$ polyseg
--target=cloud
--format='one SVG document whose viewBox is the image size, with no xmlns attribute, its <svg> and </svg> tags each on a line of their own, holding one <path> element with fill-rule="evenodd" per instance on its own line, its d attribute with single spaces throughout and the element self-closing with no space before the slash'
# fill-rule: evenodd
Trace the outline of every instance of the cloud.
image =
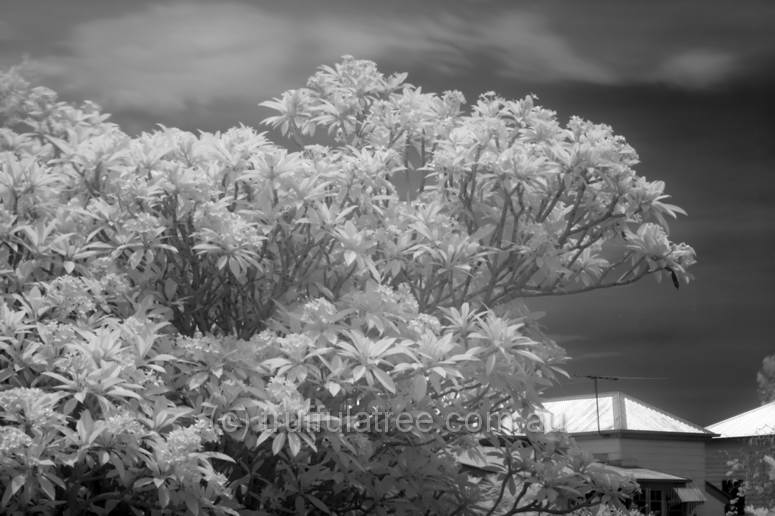
<svg viewBox="0 0 775 516">
<path fill-rule="evenodd" d="M 101 102 L 111 109 L 178 112 L 193 104 L 206 104 L 221 98 L 260 101 L 300 84 L 318 65 L 335 61 L 344 53 L 380 61 L 398 58 L 408 65 L 421 64 L 441 72 L 458 71 L 471 66 L 471 58 L 478 52 L 492 52 L 502 74 L 509 76 L 526 76 L 537 82 L 568 79 L 602 82 L 610 81 L 610 73 L 576 55 L 568 45 L 536 16 L 511 12 L 506 16 L 493 16 L 484 23 L 473 23 L 453 14 L 385 20 L 378 17 L 335 17 L 329 14 L 301 17 L 289 12 L 271 11 L 256 6 L 234 3 L 168 3 L 121 16 L 90 20 L 74 27 L 66 40 L 67 55 L 38 59 L 37 70 L 55 81 L 55 86 Z"/>
<path fill-rule="evenodd" d="M 667 58 L 656 71 L 654 79 L 663 81 L 678 86 L 686 88 L 702 88 L 714 86 L 728 78 L 736 71 L 736 60 L 730 53 L 700 49 L 692 49 Z"/>
<path fill-rule="evenodd" d="M 484 46 L 489 48 L 496 54 L 503 65 L 498 71 L 499 75 L 540 82 L 549 81 L 566 80 L 605 84 L 616 82 L 617 78 L 614 71 L 593 60 L 582 56 L 572 48 L 568 41 L 550 29 L 542 17 L 511 11 L 492 18 L 479 35 Z"/>
<path fill-rule="evenodd" d="M 219 97 L 262 100 L 269 90 L 281 91 L 284 77 L 300 56 L 294 42 L 298 28 L 288 21 L 248 7 L 235 4 L 211 5 L 183 4 L 166 4 L 153 6 L 140 12 L 119 17 L 99 19 L 76 26 L 68 39 L 69 55 L 41 60 L 38 65 L 42 73 L 59 78 L 66 90 L 79 91 L 113 108 L 176 111 L 184 110 L 188 103 L 207 103 Z"/>
<path fill-rule="evenodd" d="M 301 86 L 318 65 L 337 61 L 345 53 L 403 67 L 421 67 L 438 74 L 461 76 L 476 70 L 484 56 L 494 75 L 531 83 L 571 81 L 608 85 L 665 81 L 685 88 L 707 87 L 726 79 L 735 71 L 736 59 L 729 53 L 698 49 L 676 52 L 673 45 L 648 50 L 655 64 L 632 68 L 626 51 L 615 58 L 581 52 L 573 36 L 552 24 L 548 16 L 519 8 L 480 10 L 473 14 L 451 9 L 411 15 L 388 11 L 376 16 L 358 8 L 335 13 L 325 9 L 296 12 L 291 8 L 268 8 L 234 1 L 221 3 L 177 2 L 154 4 L 121 15 L 94 17 L 71 27 L 61 42 L 50 48 L 47 56 L 37 58 L 33 64 L 48 83 L 72 96 L 96 100 L 112 111 L 131 111 L 150 115 L 184 113 L 194 106 L 208 106 L 220 100 L 254 105 L 293 87 Z M 0 40 L 5 27 L 0 23 Z"/>
<path fill-rule="evenodd" d="M 623 356 L 626 354 L 622 351 L 600 351 L 596 352 L 577 353 L 572 356 L 574 362 L 578 362 L 592 360 L 596 360 L 614 358 L 618 358 Z"/>
</svg>

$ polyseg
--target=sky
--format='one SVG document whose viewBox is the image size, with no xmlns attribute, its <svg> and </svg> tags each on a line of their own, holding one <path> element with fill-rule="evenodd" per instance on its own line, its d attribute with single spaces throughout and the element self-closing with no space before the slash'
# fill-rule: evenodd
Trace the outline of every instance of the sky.
<svg viewBox="0 0 775 516">
<path fill-rule="evenodd" d="M 69 100 L 96 100 L 129 133 L 153 129 L 157 123 L 192 130 L 219 130 L 241 123 L 258 125 L 269 113 L 256 105 L 290 88 L 300 87 L 319 65 L 335 63 L 344 54 L 375 60 L 384 72 L 407 71 L 410 82 L 432 91 L 459 89 L 470 99 L 489 89 L 512 99 L 534 92 L 543 106 L 556 110 L 563 122 L 573 115 L 612 125 L 641 154 L 640 175 L 666 181 L 673 200 L 690 214 L 672 225 L 672 240 L 689 242 L 699 253 L 693 283 L 678 290 L 649 278 L 631 286 L 570 296 L 531 300 L 530 307 L 547 313 L 542 324 L 572 355 L 571 374 L 648 377 L 653 380 L 601 381 L 600 390 L 621 390 L 699 424 L 711 424 L 757 405 L 755 375 L 763 357 L 775 351 L 775 243 L 775 4 L 769 0 L 734 2 L 715 0 L 628 2 L 609 0 L 520 2 L 514 1 L 391 0 L 181 1 L 149 2 L 2 0 L 0 19 L 0 69 L 26 61 L 28 73 Z M 575 377 L 551 394 L 591 393 L 592 381 Z"/>
</svg>

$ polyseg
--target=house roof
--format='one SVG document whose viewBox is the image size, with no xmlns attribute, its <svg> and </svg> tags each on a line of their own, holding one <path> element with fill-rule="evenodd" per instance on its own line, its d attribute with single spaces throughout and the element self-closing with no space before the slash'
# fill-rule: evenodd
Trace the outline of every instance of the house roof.
<svg viewBox="0 0 775 516">
<path fill-rule="evenodd" d="M 681 488 L 675 488 L 673 489 L 675 493 L 681 502 L 686 503 L 703 503 L 707 501 L 707 500 L 704 494 L 699 488 L 693 487 L 685 487 Z"/>
<path fill-rule="evenodd" d="M 638 481 L 659 481 L 666 482 L 687 483 L 688 479 L 650 469 L 634 467 L 621 467 L 608 464 L 597 464 L 605 470 L 627 477 L 631 477 Z"/>
<path fill-rule="evenodd" d="M 484 471 L 493 472 L 503 471 L 502 450 L 486 446 L 479 446 L 472 449 L 460 452 L 456 457 L 460 464 Z M 646 468 L 632 467 L 622 467 L 604 463 L 596 462 L 590 465 L 596 469 L 626 477 L 632 478 L 637 481 L 655 481 L 686 484 L 688 479 Z"/>
<path fill-rule="evenodd" d="M 775 401 L 769 403 L 708 426 L 707 429 L 715 433 L 719 434 L 718 438 L 750 437 L 750 436 L 771 435 L 775 435 Z"/>
<path fill-rule="evenodd" d="M 600 393 L 596 399 L 595 394 L 565 398 L 550 399 L 544 402 L 545 414 L 544 426 L 548 430 L 561 430 L 572 434 L 620 431 L 655 432 L 704 435 L 709 436 L 713 433 L 704 428 L 621 392 Z"/>
</svg>

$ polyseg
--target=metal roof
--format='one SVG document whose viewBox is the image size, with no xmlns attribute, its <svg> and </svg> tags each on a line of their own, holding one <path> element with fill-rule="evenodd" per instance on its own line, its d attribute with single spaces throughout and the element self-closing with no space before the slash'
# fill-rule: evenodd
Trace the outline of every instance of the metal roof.
<svg viewBox="0 0 775 516">
<path fill-rule="evenodd" d="M 484 471 L 495 472 L 503 470 L 502 450 L 486 446 L 478 446 L 468 450 L 460 452 L 456 455 L 457 462 Z M 681 483 L 688 483 L 688 479 L 646 468 L 632 467 L 622 467 L 598 462 L 590 464 L 591 468 L 631 478 L 637 481 L 655 481 Z"/>
<path fill-rule="evenodd" d="M 566 398 L 548 400 L 544 402 L 544 424 L 547 430 L 555 430 L 564 431 L 572 434 L 603 431 L 641 431 L 709 435 L 713 434 L 706 429 L 621 392 L 600 393 L 596 402 L 595 394 Z"/>
<path fill-rule="evenodd" d="M 653 481 L 676 482 L 687 483 L 688 479 L 650 469 L 633 467 L 629 468 L 621 467 L 608 464 L 596 463 L 595 465 L 609 471 L 616 473 L 622 476 L 633 478 L 638 481 Z"/>
<path fill-rule="evenodd" d="M 699 489 L 695 487 L 685 487 L 681 488 L 675 488 L 673 489 L 675 493 L 681 502 L 686 503 L 702 503 L 706 501 L 706 498 L 703 492 Z"/>
<path fill-rule="evenodd" d="M 715 433 L 720 434 L 717 438 L 747 437 L 752 436 L 771 435 L 775 435 L 775 401 L 769 403 L 743 413 L 708 426 L 707 429 Z"/>
</svg>

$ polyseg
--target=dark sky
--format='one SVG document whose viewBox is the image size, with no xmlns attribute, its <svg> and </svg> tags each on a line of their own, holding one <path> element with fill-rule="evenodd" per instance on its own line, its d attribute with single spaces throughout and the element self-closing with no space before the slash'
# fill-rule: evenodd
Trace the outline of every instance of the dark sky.
<svg viewBox="0 0 775 516">
<path fill-rule="evenodd" d="M 480 92 L 492 90 L 511 98 L 535 92 L 544 106 L 557 110 L 562 121 L 574 114 L 611 125 L 641 153 L 640 174 L 665 181 L 674 201 L 690 213 L 672 226 L 674 240 L 688 242 L 699 252 L 694 282 L 677 290 L 648 278 L 631 287 L 535 301 L 530 306 L 547 313 L 544 325 L 575 357 L 569 369 L 576 374 L 666 377 L 662 380 L 606 382 L 601 388 L 621 390 L 704 425 L 755 406 L 755 374 L 764 355 L 775 352 L 775 212 L 775 3 L 768 0 L 733 2 L 713 0 L 632 2 L 610 1 L 363 1 L 206 2 L 202 1 L 135 2 L 0 0 L 0 68 L 28 59 L 28 70 L 69 99 L 89 98 L 102 104 L 129 133 L 153 128 L 156 123 L 188 129 L 220 130 L 240 122 L 256 125 L 268 114 L 255 105 L 303 82 L 320 64 L 331 64 L 344 54 L 375 60 L 385 72 L 409 71 L 409 81 L 428 90 L 461 89 L 471 101 Z M 574 380 L 556 393 L 590 392 L 591 381 Z"/>
</svg>

